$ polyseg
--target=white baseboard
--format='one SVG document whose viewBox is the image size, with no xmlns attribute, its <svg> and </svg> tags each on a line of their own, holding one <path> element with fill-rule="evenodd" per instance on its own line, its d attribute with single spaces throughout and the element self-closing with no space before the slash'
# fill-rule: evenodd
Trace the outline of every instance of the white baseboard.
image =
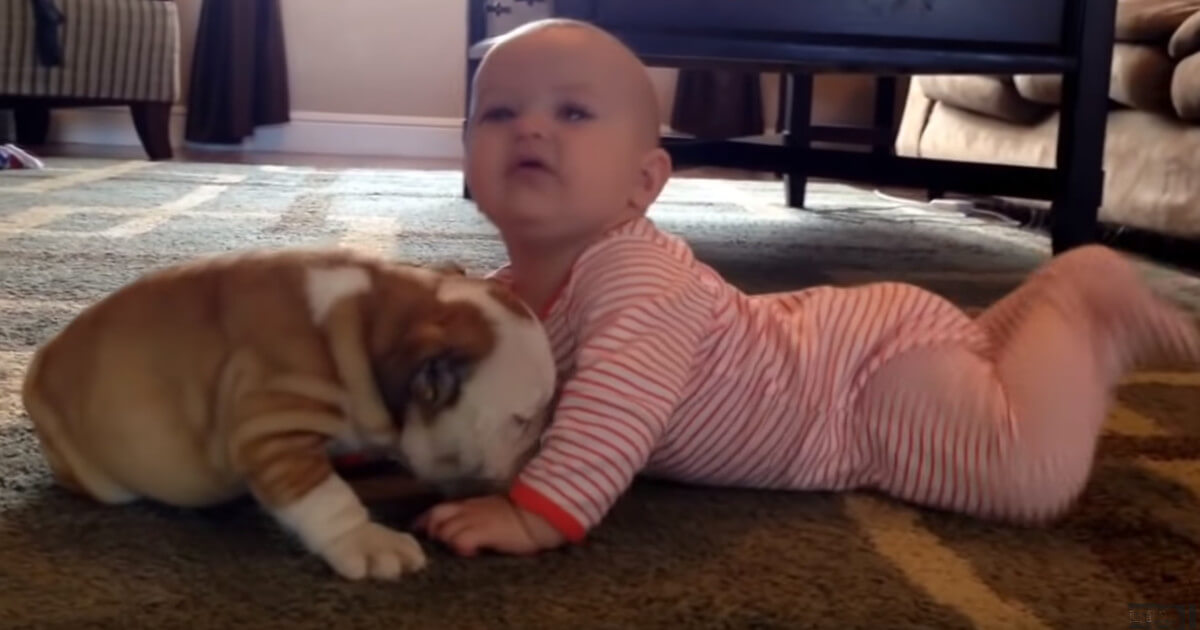
<svg viewBox="0 0 1200 630">
<path fill-rule="evenodd" d="M 460 118 L 447 118 L 333 113 L 305 111 L 292 111 L 290 123 L 256 128 L 254 135 L 239 145 L 218 145 L 187 143 L 189 147 L 222 150 L 382 156 L 434 159 L 459 159 L 462 155 Z M 128 108 L 114 107 L 55 109 L 49 139 L 54 142 L 124 146 L 140 146 Z M 185 109 L 176 106 L 172 111 L 170 130 L 172 147 L 184 146 Z"/>
</svg>

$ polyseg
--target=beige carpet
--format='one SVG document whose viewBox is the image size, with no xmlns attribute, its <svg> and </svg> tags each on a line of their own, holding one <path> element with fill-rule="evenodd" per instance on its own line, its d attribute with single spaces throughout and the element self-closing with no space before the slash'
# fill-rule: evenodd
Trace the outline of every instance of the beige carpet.
<svg viewBox="0 0 1200 630">
<path fill-rule="evenodd" d="M 141 272 L 189 256 L 252 247 L 339 243 L 426 262 L 453 259 L 481 271 L 501 262 L 495 234 L 458 195 L 460 175 L 446 172 L 348 170 L 52 159 L 48 171 L 0 173 L 0 628 L 739 628 L 864 627 L 1126 628 L 1141 604 L 1200 604 L 1200 374 L 1139 374 L 1120 390 L 1092 481 L 1072 516 L 1047 529 L 1009 528 L 918 509 L 866 494 L 791 494 L 694 488 L 641 482 L 624 498 L 585 546 L 532 558 L 455 559 L 435 547 L 429 571 L 399 584 L 351 584 L 335 578 L 247 502 L 199 513 L 148 506 L 100 507 L 69 497 L 52 486 L 17 397 L 29 351 L 82 307 Z M 815 185 L 807 213 L 783 208 L 779 183 L 676 179 L 651 216 L 689 239 L 700 255 L 750 291 L 780 290 L 818 283 L 897 279 L 920 283 L 968 306 L 980 306 L 1002 294 L 1048 254 L 1045 239 L 994 222 L 898 207 L 869 193 L 841 186 Z M 1152 268 L 1155 284 L 1181 301 L 1200 308 L 1200 280 Z M 399 506 L 379 506 L 381 515 L 403 523 Z"/>
</svg>

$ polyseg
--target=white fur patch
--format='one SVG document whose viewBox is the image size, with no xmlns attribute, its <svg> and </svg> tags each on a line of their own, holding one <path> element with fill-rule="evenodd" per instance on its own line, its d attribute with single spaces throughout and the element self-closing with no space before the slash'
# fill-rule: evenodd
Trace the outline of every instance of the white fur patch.
<svg viewBox="0 0 1200 630">
<path fill-rule="evenodd" d="M 306 279 L 306 289 L 309 305 L 314 323 L 321 324 L 335 304 L 342 299 L 369 290 L 371 283 L 367 273 L 363 268 L 352 266 L 344 266 L 333 268 L 315 268 L 307 270 Z"/>
<path fill-rule="evenodd" d="M 348 484 L 335 474 L 331 474 L 321 483 L 297 501 L 274 511 L 276 518 L 288 529 L 294 532 L 311 552 L 319 552 L 339 537 L 369 521 L 368 512 Z"/>
<path fill-rule="evenodd" d="M 416 470 L 440 478 L 449 478 L 468 471 L 495 480 L 514 474 L 524 454 L 535 446 L 541 427 L 532 425 L 543 423 L 554 392 L 556 369 L 548 338 L 540 322 L 531 313 L 524 316 L 513 312 L 490 293 L 491 287 L 483 282 L 442 282 L 437 296 L 444 301 L 470 303 L 480 310 L 496 334 L 496 343 L 491 353 L 475 366 L 469 379 L 463 383 L 461 396 L 455 406 L 447 410 L 430 426 L 414 423 L 404 429 L 402 448 Z M 456 470 L 441 470 L 434 456 L 439 453 L 452 453 L 458 456 Z"/>
</svg>

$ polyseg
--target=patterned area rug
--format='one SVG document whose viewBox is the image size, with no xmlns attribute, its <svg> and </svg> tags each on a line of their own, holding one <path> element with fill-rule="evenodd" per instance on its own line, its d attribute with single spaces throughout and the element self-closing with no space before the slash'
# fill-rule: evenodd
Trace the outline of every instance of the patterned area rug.
<svg viewBox="0 0 1200 630">
<path fill-rule="evenodd" d="M 256 247 L 341 244 L 422 262 L 457 261 L 478 272 L 498 264 L 503 254 L 493 231 L 459 195 L 458 173 L 51 159 L 45 172 L 6 172 L 0 176 L 0 622 L 3 628 L 291 628 L 740 628 L 855 627 L 1120 628 L 1156 615 L 1173 623 L 1181 606 L 1200 606 L 1200 374 L 1135 375 L 1119 392 L 1088 492 L 1067 519 L 1043 530 L 1006 527 L 910 507 L 870 494 L 795 494 L 692 488 L 645 481 L 637 484 L 584 546 L 537 557 L 459 560 L 434 547 L 430 570 L 398 584 L 348 583 L 335 578 L 246 501 L 213 511 L 187 512 L 147 506 L 104 508 L 67 496 L 51 484 L 17 395 L 28 353 L 82 307 L 144 271 L 195 255 Z M 815 183 L 807 212 L 782 207 L 782 187 L 777 182 L 676 179 L 651 215 L 659 224 L 688 238 L 702 257 L 749 291 L 773 291 L 824 283 L 905 280 L 931 288 L 970 308 L 985 305 L 1013 286 L 1049 253 L 1046 240 L 987 217 L 961 217 L 896 204 L 865 190 Z M 1146 270 L 1160 290 L 1200 311 L 1200 280 L 1151 265 Z"/>
</svg>

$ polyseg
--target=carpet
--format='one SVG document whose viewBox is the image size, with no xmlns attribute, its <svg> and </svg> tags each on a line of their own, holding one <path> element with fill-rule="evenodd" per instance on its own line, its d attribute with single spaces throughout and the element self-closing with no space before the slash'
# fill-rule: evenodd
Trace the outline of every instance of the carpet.
<svg viewBox="0 0 1200 630">
<path fill-rule="evenodd" d="M 419 262 L 455 261 L 481 272 L 503 260 L 496 234 L 459 195 L 461 176 L 453 172 L 49 159 L 47 170 L 0 174 L 0 627 L 7 628 L 682 628 L 969 628 L 1133 628 L 1152 615 L 1169 622 L 1200 604 L 1200 374 L 1138 373 L 1120 389 L 1088 489 L 1068 518 L 1046 529 L 1007 527 L 908 506 L 868 493 L 790 493 L 698 488 L 640 480 L 584 545 L 531 558 L 485 557 L 462 561 L 431 545 L 431 567 L 399 583 L 351 583 L 335 578 L 318 559 L 303 552 L 248 501 L 213 510 L 183 511 L 147 505 L 100 508 L 53 487 L 18 399 L 18 389 L 29 351 L 87 304 L 147 270 L 193 256 L 248 248 L 327 244 L 361 248 Z M 749 291 L 771 291 L 827 283 L 904 280 L 936 290 L 966 307 L 977 308 L 997 298 L 1049 255 L 1047 240 L 989 217 L 963 217 L 896 203 L 858 188 L 813 183 L 806 212 L 784 208 L 779 182 L 676 178 L 650 216 L 691 242 L 700 256 Z M 1200 312 L 1200 279 L 1149 264 L 1146 272 L 1163 292 Z M 383 505 L 381 517 L 401 520 L 403 508 Z"/>
</svg>

